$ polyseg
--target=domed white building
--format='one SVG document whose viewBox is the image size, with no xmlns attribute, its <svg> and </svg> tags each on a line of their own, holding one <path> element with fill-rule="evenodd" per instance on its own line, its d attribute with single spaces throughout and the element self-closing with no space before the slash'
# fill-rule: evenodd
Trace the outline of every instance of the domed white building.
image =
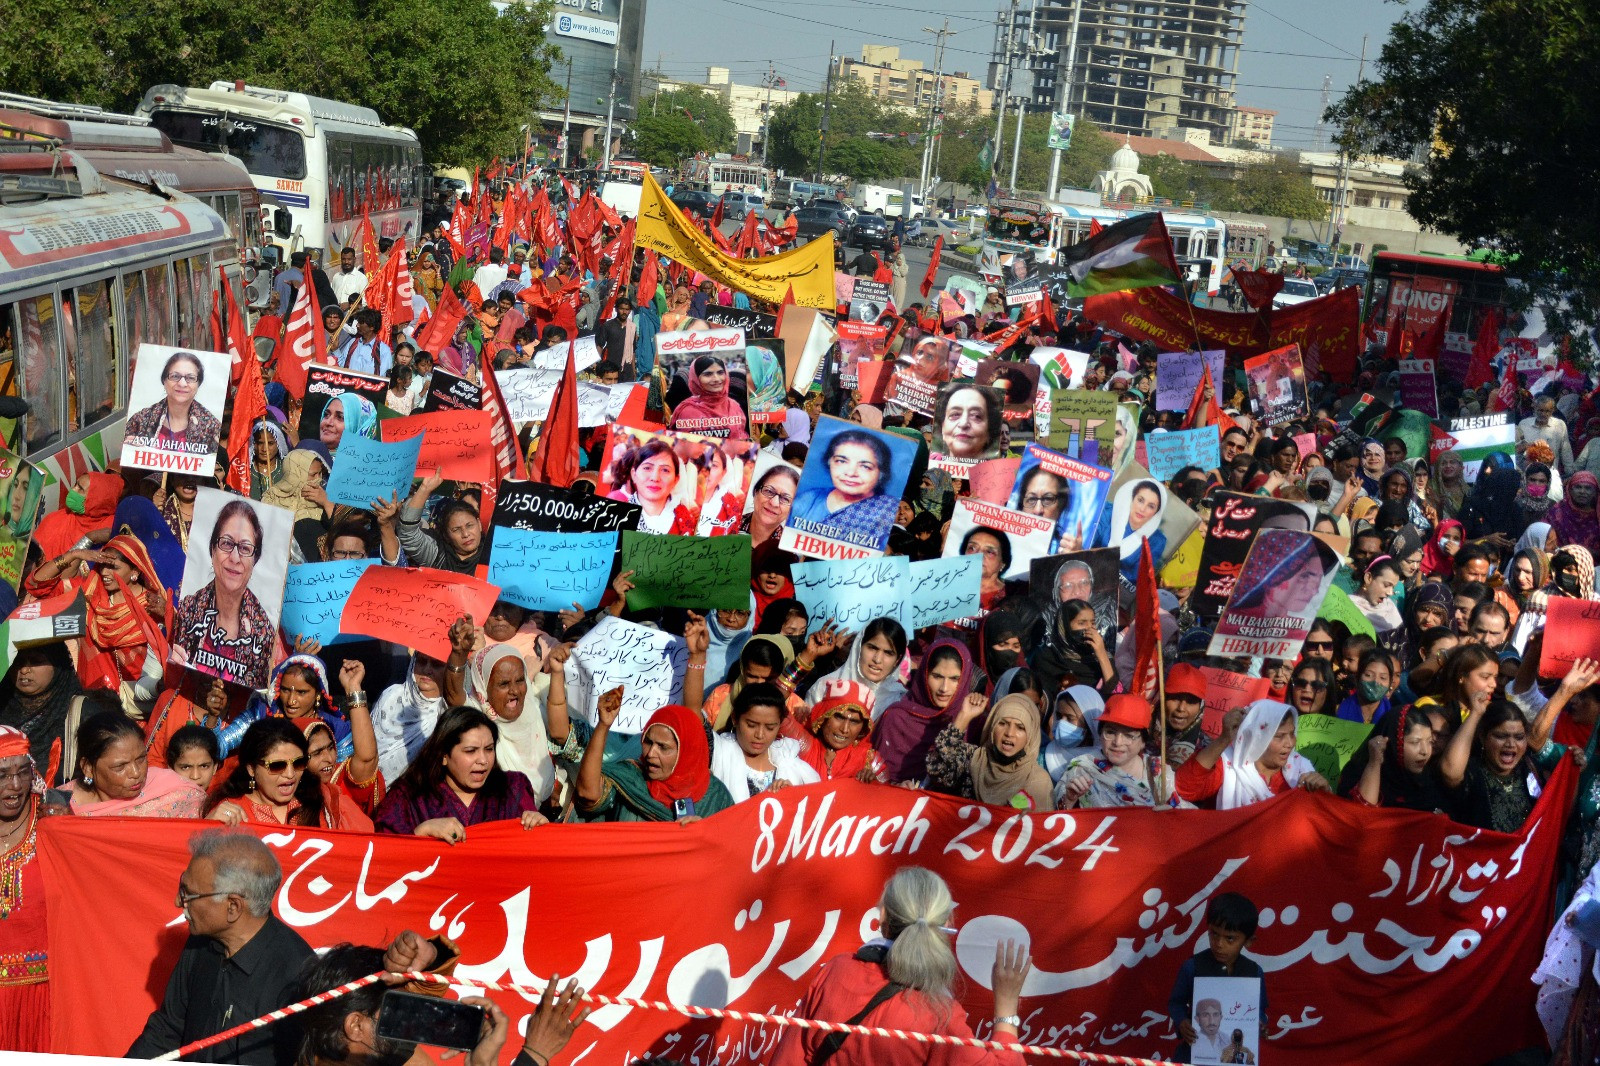
<svg viewBox="0 0 1600 1066">
<path fill-rule="evenodd" d="M 1104 200 L 1114 200 L 1153 197 L 1153 189 L 1149 178 L 1140 172 L 1140 157 L 1125 138 L 1125 144 L 1112 154 L 1109 169 L 1099 172 L 1095 179 L 1095 189 Z"/>
</svg>

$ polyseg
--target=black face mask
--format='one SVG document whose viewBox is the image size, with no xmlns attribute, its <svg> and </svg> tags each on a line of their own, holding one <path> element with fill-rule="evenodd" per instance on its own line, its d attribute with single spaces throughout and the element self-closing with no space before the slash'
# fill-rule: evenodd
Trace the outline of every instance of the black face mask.
<svg viewBox="0 0 1600 1066">
<path fill-rule="evenodd" d="M 1576 572 L 1563 570 L 1555 575 L 1555 583 L 1562 592 L 1569 596 L 1576 597 L 1580 592 L 1579 576 Z"/>
<path fill-rule="evenodd" d="M 1015 651 L 990 648 L 987 657 L 996 677 L 1008 670 L 1019 665 L 1020 654 Z"/>
</svg>

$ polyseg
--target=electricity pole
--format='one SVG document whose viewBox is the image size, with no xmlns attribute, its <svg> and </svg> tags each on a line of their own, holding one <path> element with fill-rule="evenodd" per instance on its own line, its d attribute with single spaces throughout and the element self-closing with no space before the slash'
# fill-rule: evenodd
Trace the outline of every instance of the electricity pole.
<svg viewBox="0 0 1600 1066">
<path fill-rule="evenodd" d="M 1064 74 L 1057 79 L 1056 109 L 1071 112 L 1073 84 L 1075 71 L 1081 0 L 1070 0 L 1071 6 L 1068 35 L 1065 50 L 1066 61 Z M 1058 191 L 1062 151 L 1055 148 L 1052 152 L 1047 194 L 1047 199 L 1054 201 Z"/>
<path fill-rule="evenodd" d="M 942 62 L 945 38 L 950 34 L 947 17 L 941 29 L 936 31 L 929 27 L 923 27 L 923 32 L 935 34 L 937 38 L 934 85 L 926 124 L 920 178 L 918 189 L 924 200 L 925 209 L 927 205 L 929 179 L 931 174 L 934 136 L 942 109 Z"/>
<path fill-rule="evenodd" d="M 834 60 L 834 52 L 835 42 L 830 40 L 830 53 L 825 92 L 825 104 L 819 132 L 819 154 L 817 168 L 814 178 L 814 182 L 821 183 L 824 169 L 826 146 L 826 140 L 829 127 L 829 119 L 831 108 L 831 94 Z"/>
<path fill-rule="evenodd" d="M 1002 69 L 997 75 L 997 93 L 999 105 L 994 138 L 994 157 L 992 161 L 991 176 L 998 174 L 1003 144 L 1004 123 L 1007 100 L 1009 95 L 1012 64 L 1013 37 L 1018 9 L 1018 0 L 1011 0 L 1009 16 L 1002 16 L 1007 18 L 1004 48 L 1001 59 Z"/>
<path fill-rule="evenodd" d="M 570 144 L 569 135 L 571 112 L 571 95 L 572 61 L 567 59 L 566 98 L 562 128 L 561 143 L 561 169 L 567 169 L 570 152 Z"/>
<path fill-rule="evenodd" d="M 618 14 L 618 29 L 619 39 L 613 47 L 613 63 L 610 79 L 610 90 L 608 95 L 605 137 L 602 159 L 602 173 L 610 167 L 614 108 L 619 72 L 618 66 L 620 57 L 621 41 L 620 37 L 622 24 L 625 14 L 626 0 L 620 0 Z"/>
<path fill-rule="evenodd" d="M 1336 191 L 1333 231 L 1329 242 L 1331 254 L 1337 259 L 1346 217 L 1345 199 L 1349 196 L 1348 181 L 1350 159 L 1347 151 L 1341 146 L 1340 168 Z M 1357 86 L 1364 76 L 1364 63 L 1368 36 L 1364 35 L 1360 62 L 1358 68 Z"/>
</svg>

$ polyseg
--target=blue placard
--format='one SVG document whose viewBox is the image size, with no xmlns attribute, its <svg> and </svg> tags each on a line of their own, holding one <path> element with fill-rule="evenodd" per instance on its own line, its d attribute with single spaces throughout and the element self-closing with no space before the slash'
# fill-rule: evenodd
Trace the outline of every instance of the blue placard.
<svg viewBox="0 0 1600 1066">
<path fill-rule="evenodd" d="M 570 609 L 575 601 L 587 611 L 598 608 L 610 579 L 617 543 L 617 533 L 558 533 L 494 526 L 487 581 L 501 587 L 501 598 L 530 610 L 555 611 Z"/>
<path fill-rule="evenodd" d="M 390 443 L 374 440 L 347 432 L 342 439 L 326 489 L 329 501 L 369 511 L 374 500 L 404 499 L 409 495 L 423 439 L 420 435 L 407 440 Z"/>
<path fill-rule="evenodd" d="M 982 613 L 981 598 L 982 556 L 977 553 L 915 562 L 909 565 L 909 586 L 906 598 L 908 617 L 905 621 L 908 632 L 949 621 L 977 616 Z"/>
<path fill-rule="evenodd" d="M 910 563 L 906 558 L 885 556 L 862 559 L 818 561 L 792 564 L 791 574 L 795 587 L 795 596 L 806 608 L 813 630 L 821 627 L 830 618 L 843 630 L 858 633 L 873 619 L 886 616 L 905 623 L 907 594 L 910 584 Z"/>
<path fill-rule="evenodd" d="M 291 642 L 297 637 L 313 638 L 324 645 L 360 639 L 357 635 L 343 635 L 340 631 L 341 614 L 357 580 L 369 565 L 380 565 L 375 559 L 356 559 L 303 564 L 288 567 L 280 623 L 281 630 Z"/>
<path fill-rule="evenodd" d="M 1195 429 L 1152 433 L 1144 438 L 1147 468 L 1152 476 L 1162 481 L 1170 480 L 1182 467 L 1194 465 L 1207 472 L 1220 466 L 1220 439 L 1218 427 L 1213 425 Z"/>
</svg>

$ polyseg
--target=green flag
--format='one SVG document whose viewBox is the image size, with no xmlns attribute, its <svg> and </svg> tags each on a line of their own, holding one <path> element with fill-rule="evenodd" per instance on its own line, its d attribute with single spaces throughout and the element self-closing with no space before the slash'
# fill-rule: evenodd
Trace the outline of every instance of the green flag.
<svg viewBox="0 0 1600 1066">
<path fill-rule="evenodd" d="M 978 154 L 977 161 L 978 166 L 982 171 L 987 172 L 991 169 L 994 156 L 992 139 L 987 139 Z"/>
</svg>

